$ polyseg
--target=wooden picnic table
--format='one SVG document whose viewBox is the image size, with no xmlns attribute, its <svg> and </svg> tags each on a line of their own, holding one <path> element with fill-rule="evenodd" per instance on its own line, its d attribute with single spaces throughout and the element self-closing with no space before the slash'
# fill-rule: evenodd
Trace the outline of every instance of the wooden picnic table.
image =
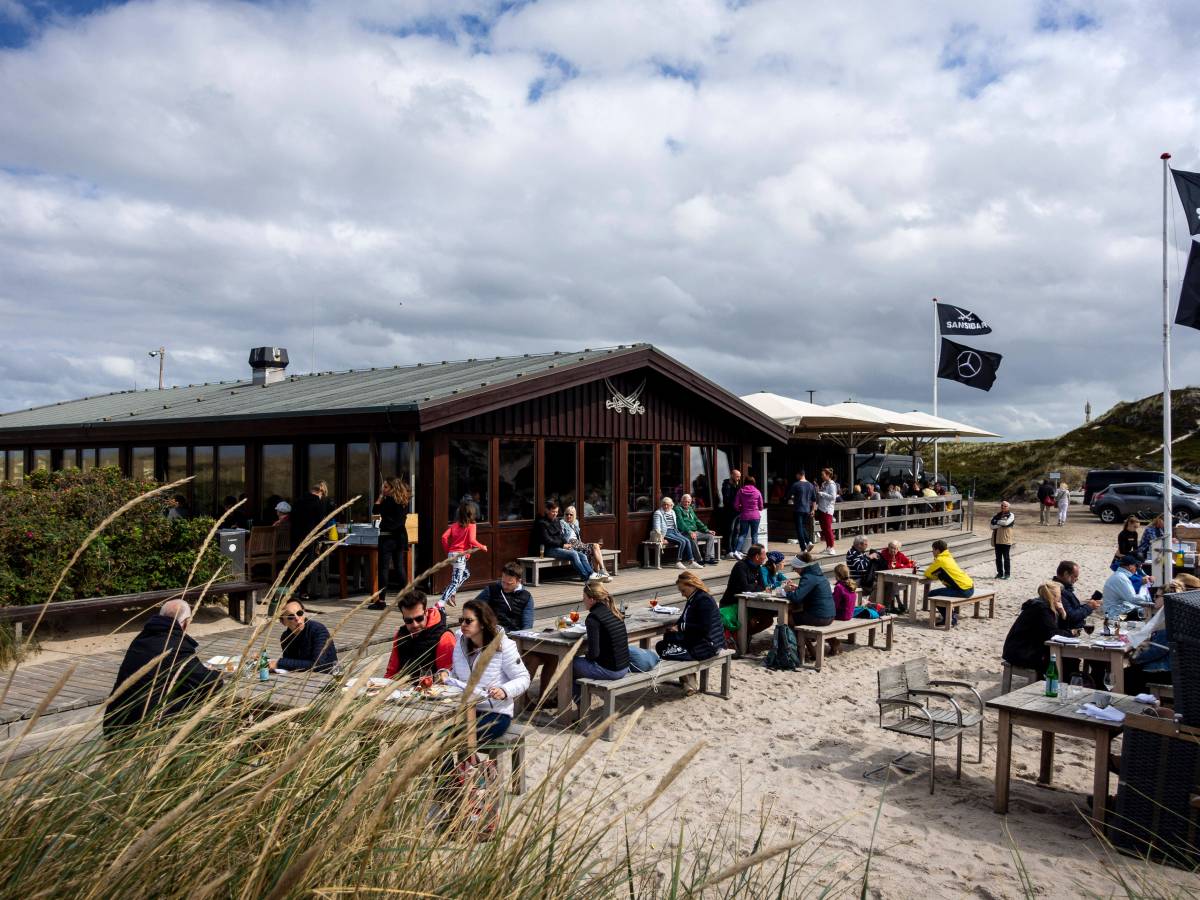
<svg viewBox="0 0 1200 900">
<path fill-rule="evenodd" d="M 537 654 L 555 657 L 555 671 L 562 667 L 563 660 L 585 636 L 579 633 L 569 633 L 553 628 L 540 631 L 514 631 L 507 635 L 516 642 L 523 658 L 530 654 Z M 678 623 L 681 616 L 677 613 L 669 614 L 653 612 L 649 607 L 631 610 L 624 621 L 629 641 L 648 649 L 651 639 L 665 633 L 669 627 Z M 572 669 L 566 669 L 558 680 L 556 690 L 558 715 L 571 722 L 577 717 L 577 713 L 572 713 L 574 676 Z M 553 674 L 543 674 L 543 683 Z"/>
<path fill-rule="evenodd" d="M 1055 736 L 1059 734 L 1091 740 L 1094 744 L 1094 757 L 1092 818 L 1103 828 L 1109 789 L 1109 758 L 1112 739 L 1122 731 L 1123 724 L 1092 718 L 1075 711 L 1086 702 L 1091 702 L 1096 695 L 1107 693 L 1086 690 L 1078 697 L 1068 700 L 1064 699 L 1062 686 L 1056 699 L 1044 696 L 1045 685 L 1040 681 L 989 700 L 985 704 L 999 712 L 994 811 L 1004 814 L 1008 813 L 1011 760 L 1012 729 L 1016 724 L 1041 731 L 1041 755 L 1038 785 L 1048 786 L 1051 782 L 1055 747 Z M 1142 710 L 1144 706 L 1131 697 L 1111 692 L 1111 705 L 1128 715 Z"/>
<path fill-rule="evenodd" d="M 338 558 L 339 584 L 339 595 L 341 599 L 347 599 L 349 595 L 348 586 L 347 559 L 351 557 L 356 558 L 365 558 L 367 562 L 370 594 L 375 595 L 379 589 L 378 565 L 379 549 L 377 544 L 355 544 L 339 543 L 336 553 Z"/>
<path fill-rule="evenodd" d="M 885 603 L 886 586 L 889 582 L 898 585 L 911 615 L 915 607 L 915 588 L 919 585 L 924 585 L 924 600 L 927 605 L 927 597 L 931 583 L 920 574 L 907 569 L 887 569 L 877 571 L 872 599 L 874 603 L 881 604 Z"/>
<path fill-rule="evenodd" d="M 753 609 L 764 610 L 775 614 L 779 623 L 789 624 L 789 602 L 786 596 L 780 597 L 764 592 L 738 593 L 738 626 L 736 634 L 736 640 L 739 655 L 745 655 L 748 651 L 750 639 L 748 610 Z"/>
<path fill-rule="evenodd" d="M 1074 658 L 1084 661 L 1093 661 L 1102 662 L 1108 665 L 1112 674 L 1113 692 L 1120 694 L 1124 694 L 1124 680 L 1125 668 L 1129 664 L 1132 654 L 1132 648 L 1128 642 L 1122 642 L 1122 646 L 1112 648 L 1096 646 L 1096 642 L 1106 640 L 1103 636 L 1097 635 L 1090 638 L 1083 638 L 1079 644 L 1065 644 L 1050 640 L 1045 642 L 1055 660 L 1060 676 L 1064 673 L 1063 658 Z"/>
</svg>

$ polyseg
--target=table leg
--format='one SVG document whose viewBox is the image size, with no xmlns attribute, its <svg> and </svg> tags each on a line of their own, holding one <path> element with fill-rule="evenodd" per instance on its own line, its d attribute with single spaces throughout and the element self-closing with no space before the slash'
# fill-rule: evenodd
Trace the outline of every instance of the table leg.
<svg viewBox="0 0 1200 900">
<path fill-rule="evenodd" d="M 558 716 L 567 721 L 573 721 L 576 717 L 571 711 L 573 700 L 573 671 L 570 665 L 566 664 L 564 659 L 560 658 L 558 662 L 559 667 L 567 666 L 557 684 Z"/>
<path fill-rule="evenodd" d="M 1007 710 L 999 709 L 996 764 L 994 811 L 1003 815 L 1008 812 L 1011 753 L 1012 729 L 1010 714 Z"/>
<path fill-rule="evenodd" d="M 339 548 L 336 552 L 338 556 L 340 598 L 344 599 L 348 598 L 348 587 L 346 553 L 343 548 Z"/>
<path fill-rule="evenodd" d="M 1125 689 L 1124 681 L 1125 679 L 1125 654 L 1123 650 L 1117 650 L 1109 653 L 1109 658 L 1110 669 L 1112 673 L 1113 689 L 1114 693 L 1125 694 Z"/>
<path fill-rule="evenodd" d="M 1040 765 L 1038 781 L 1038 785 L 1049 786 L 1052 780 L 1053 763 L 1055 751 L 1055 733 L 1050 731 L 1042 731 Z"/>
<path fill-rule="evenodd" d="M 377 595 L 380 589 L 379 578 L 379 552 L 377 546 L 369 550 L 368 557 L 368 564 L 370 568 L 369 582 L 372 596 Z"/>
<path fill-rule="evenodd" d="M 1097 729 L 1095 733 L 1094 772 L 1093 787 L 1092 816 L 1102 835 L 1104 832 L 1109 785 L 1109 774 L 1108 765 L 1110 750 L 1111 734 L 1106 730 Z"/>
<path fill-rule="evenodd" d="M 748 647 L 748 632 L 747 611 L 746 598 L 738 596 L 738 627 L 736 635 L 736 641 L 739 656 L 743 656 L 747 653 Z"/>
</svg>

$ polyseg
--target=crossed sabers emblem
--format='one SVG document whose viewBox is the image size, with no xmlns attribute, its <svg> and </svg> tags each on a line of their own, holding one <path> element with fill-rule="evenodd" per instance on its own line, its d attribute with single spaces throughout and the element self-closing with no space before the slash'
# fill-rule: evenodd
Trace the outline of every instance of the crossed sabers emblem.
<svg viewBox="0 0 1200 900">
<path fill-rule="evenodd" d="M 613 396 L 604 403 L 607 409 L 620 413 L 627 411 L 632 415 L 644 414 L 646 409 L 639 399 L 646 386 L 645 380 L 633 393 L 627 396 L 622 394 L 607 377 L 604 384 Z"/>
</svg>

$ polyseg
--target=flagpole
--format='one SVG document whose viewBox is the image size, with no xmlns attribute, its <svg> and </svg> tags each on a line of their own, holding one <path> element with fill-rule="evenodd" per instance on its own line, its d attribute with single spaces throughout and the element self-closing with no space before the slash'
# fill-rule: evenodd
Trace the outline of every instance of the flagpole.
<svg viewBox="0 0 1200 900">
<path fill-rule="evenodd" d="M 933 416 L 938 416 L 938 374 L 939 362 L 938 358 L 939 344 L 939 325 L 937 307 L 937 299 L 935 296 L 932 300 L 933 306 L 933 342 L 932 346 L 933 360 L 932 364 L 933 402 Z M 938 472 L 938 444 L 936 436 L 932 441 L 933 449 L 934 484 L 936 485 Z"/>
<path fill-rule="evenodd" d="M 1170 309 L 1168 279 L 1168 186 L 1170 170 L 1169 161 L 1172 156 L 1168 153 L 1161 154 L 1163 173 L 1162 275 L 1163 351 L 1162 361 L 1163 371 L 1163 493 L 1164 501 L 1163 568 L 1163 587 L 1171 580 L 1173 570 L 1172 535 L 1173 476 L 1172 467 L 1172 421 L 1170 334 Z"/>
</svg>

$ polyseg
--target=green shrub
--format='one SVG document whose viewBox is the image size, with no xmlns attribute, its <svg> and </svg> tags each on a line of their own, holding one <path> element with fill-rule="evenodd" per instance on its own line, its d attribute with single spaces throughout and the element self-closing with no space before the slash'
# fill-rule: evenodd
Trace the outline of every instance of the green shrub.
<svg viewBox="0 0 1200 900">
<path fill-rule="evenodd" d="M 90 532 L 124 503 L 159 486 L 155 483 L 125 478 L 117 469 L 105 467 L 86 471 L 32 472 L 21 486 L 0 486 L 0 605 L 24 605 L 45 602 L 62 570 Z M 156 495 L 133 507 L 95 539 L 69 573 L 54 600 L 141 592 L 184 585 L 196 554 L 213 523 L 209 518 L 167 519 L 165 495 Z M 196 571 L 195 582 L 202 583 L 219 570 L 223 558 L 211 546 Z"/>
</svg>

